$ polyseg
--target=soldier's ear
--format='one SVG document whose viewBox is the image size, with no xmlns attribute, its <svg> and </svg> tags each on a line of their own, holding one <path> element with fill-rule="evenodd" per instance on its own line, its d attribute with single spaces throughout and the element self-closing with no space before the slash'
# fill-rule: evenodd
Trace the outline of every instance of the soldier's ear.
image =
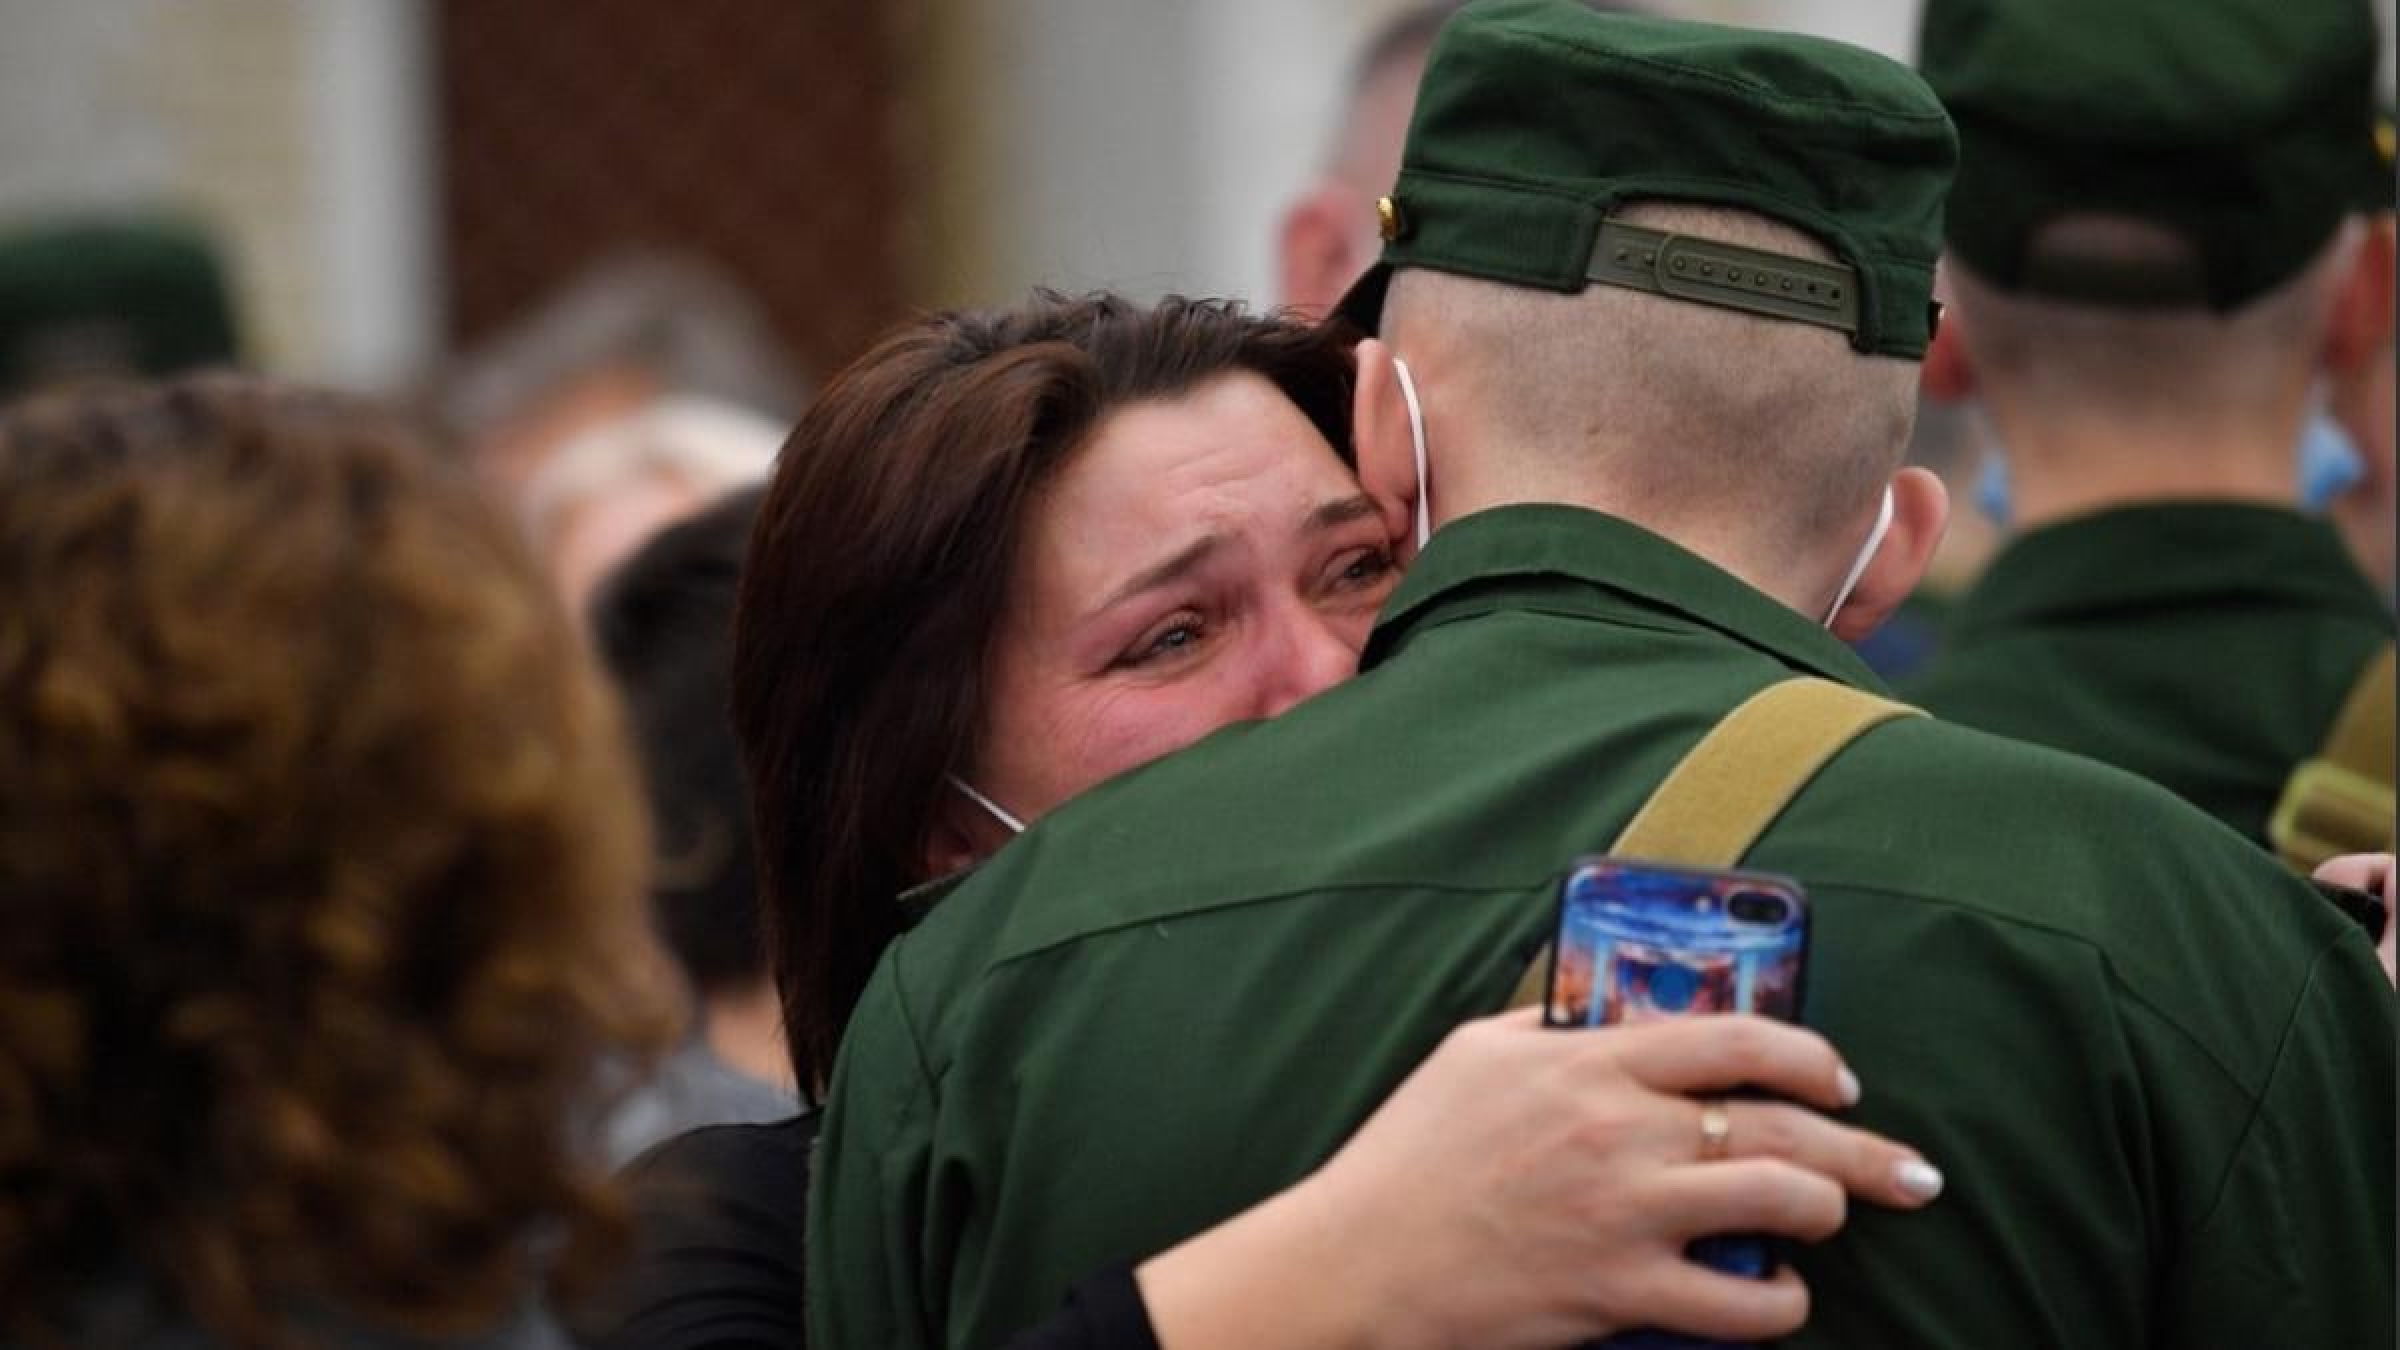
<svg viewBox="0 0 2400 1350">
<path fill-rule="evenodd" d="M 2353 374 L 2369 360 L 2386 359 L 2393 332 L 2395 263 L 2394 217 L 2388 212 L 2370 219 L 2349 264 L 2337 281 L 2326 336 L 2324 367 L 2337 376 Z"/>
<path fill-rule="evenodd" d="M 1972 399 L 1976 388 L 1976 374 L 1962 339 L 1962 316 L 1954 304 L 1945 307 L 1921 367 L 1920 390 L 1923 397 L 1935 403 L 1954 404 Z"/>
<path fill-rule="evenodd" d="M 1404 563 L 1414 558 L 1415 542 L 1411 527 L 1418 489 L 1406 401 L 1399 387 L 1390 347 L 1375 338 L 1358 343 L 1353 413 L 1353 440 L 1361 488 L 1376 504 L 1397 555 Z"/>
<path fill-rule="evenodd" d="M 1910 596 L 1928 568 L 1948 523 L 1948 494 L 1939 477 L 1919 466 L 1900 469 L 1892 478 L 1893 522 L 1849 597 L 1830 625 L 1832 633 L 1846 642 L 1856 643 L 1871 634 Z"/>
</svg>

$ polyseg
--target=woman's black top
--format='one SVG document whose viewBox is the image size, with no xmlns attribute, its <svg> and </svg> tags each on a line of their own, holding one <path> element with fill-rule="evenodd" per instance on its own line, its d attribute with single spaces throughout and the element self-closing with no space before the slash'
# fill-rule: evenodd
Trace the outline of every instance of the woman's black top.
<svg viewBox="0 0 2400 1350">
<path fill-rule="evenodd" d="M 671 1138 L 632 1163 L 623 1175 L 635 1209 L 636 1251 L 632 1264 L 607 1295 L 575 1320 L 580 1337 L 591 1350 L 777 1350 L 805 1346 L 804 1253 L 807 1174 L 820 1117 L 810 1111 L 774 1124 L 705 1127 Z M 1101 1270 L 1070 1293 L 1060 1313 L 1011 1340 L 1006 1350 L 1158 1350 L 1129 1265 Z"/>
</svg>

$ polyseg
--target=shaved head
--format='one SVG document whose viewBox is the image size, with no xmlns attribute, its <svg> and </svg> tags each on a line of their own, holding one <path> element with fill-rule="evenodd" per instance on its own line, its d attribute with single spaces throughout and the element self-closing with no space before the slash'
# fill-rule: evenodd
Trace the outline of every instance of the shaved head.
<svg viewBox="0 0 2400 1350">
<path fill-rule="evenodd" d="M 1479 450 L 1507 457 L 1505 471 L 1558 492 L 1575 483 L 1600 492 L 1630 519 L 1678 535 L 1718 539 L 1747 551 L 1805 552 L 1839 528 L 1900 464 L 1913 422 L 1918 368 L 1913 361 L 1860 354 L 1835 330 L 1597 284 L 1577 294 L 1558 294 L 1422 269 L 1402 269 L 1394 278 L 1383 328 L 1397 351 L 1438 371 L 1450 414 L 1471 423 Z M 1832 253 L 1802 232 L 1749 213 L 1694 205 L 1644 202 L 1621 209 L 1616 218 L 1649 227 L 1830 262 Z"/>
<path fill-rule="evenodd" d="M 2220 313 L 2195 304 L 2176 308 L 2119 308 L 1999 289 L 1966 267 L 1951 263 L 1947 276 L 1962 318 L 1961 334 L 2002 428 L 2016 415 L 2045 418 L 2098 405 L 2155 420 L 2215 420 L 2228 412 L 2286 400 L 2296 407 L 2313 367 L 2317 334 L 2326 321 L 2341 273 L 2357 246 L 2362 229 L 2354 223 L 2339 230 L 2298 276 L 2232 312 Z M 2191 245 L 2154 226 L 2114 217 L 2071 217 L 2044 228 L 2031 249 L 2035 256 L 2077 268 L 2198 266 Z"/>
</svg>

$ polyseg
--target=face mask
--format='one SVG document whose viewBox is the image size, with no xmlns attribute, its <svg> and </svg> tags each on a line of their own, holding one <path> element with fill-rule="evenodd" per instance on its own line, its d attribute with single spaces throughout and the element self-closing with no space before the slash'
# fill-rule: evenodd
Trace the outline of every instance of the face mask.
<svg viewBox="0 0 2400 1350">
<path fill-rule="evenodd" d="M 1392 361 L 1405 402 L 1411 431 L 1416 481 L 1415 516 L 1415 536 L 1417 549 L 1421 551 L 1430 539 L 1429 493 L 1427 479 L 1427 442 L 1420 401 L 1409 369 L 1404 360 L 1394 354 Z"/>
<path fill-rule="evenodd" d="M 2354 442 L 2338 421 L 2320 410 L 2308 417 L 2295 450 L 2296 493 L 2299 509 L 2305 514 L 2322 515 L 2334 499 L 2355 486 L 2364 476 L 2364 461 Z M 2006 528 L 2014 511 L 2005 452 L 1996 445 L 1986 454 L 1974 491 L 1977 510 L 1996 525 Z"/>
<path fill-rule="evenodd" d="M 2297 453 L 2299 502 L 2302 511 L 2313 515 L 2325 513 L 2335 499 L 2357 485 L 2365 475 L 2364 460 L 2345 428 L 2331 416 L 2319 411 L 2304 426 Z"/>
<path fill-rule="evenodd" d="M 1830 607 L 1821 621 L 1821 626 L 1830 627 L 1873 559 L 1890 528 L 1895 514 L 1895 499 L 1888 483 L 1883 492 L 1877 520 L 1864 544 L 1845 576 Z"/>
<path fill-rule="evenodd" d="M 989 814 L 1012 834 L 1022 834 L 1026 827 L 1021 820 L 1000 806 L 992 799 L 956 775 L 945 775 L 947 782 L 962 794 Z"/>
<path fill-rule="evenodd" d="M 1978 511 L 1995 526 L 2004 529 L 2010 525 L 2013 515 L 2010 481 L 2005 453 L 1995 443 L 1985 452 L 1973 491 L 1975 505 Z"/>
</svg>

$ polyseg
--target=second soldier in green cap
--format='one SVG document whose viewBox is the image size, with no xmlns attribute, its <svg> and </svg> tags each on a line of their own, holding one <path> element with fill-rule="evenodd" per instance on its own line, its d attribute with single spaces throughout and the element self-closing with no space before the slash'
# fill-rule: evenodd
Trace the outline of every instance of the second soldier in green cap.
<svg viewBox="0 0 2400 1350">
<path fill-rule="evenodd" d="M 2393 614 L 2330 525 L 2303 512 L 2323 508 L 2315 448 L 2334 424 L 2310 413 L 2313 393 L 2391 354 L 2393 244 L 2365 218 L 2392 209 L 2391 163 L 2378 146 L 2372 87 L 2379 43 L 2367 0 L 2109 0 L 1930 0 L 1923 19 L 1922 67 L 1960 125 L 1962 164 L 1947 219 L 1954 320 L 1928 360 L 1928 393 L 1977 401 L 2000 446 L 2012 538 L 1953 617 L 1943 656 L 1908 692 L 1937 715 L 2087 755 L 2149 777 L 2303 868 L 2337 852 L 2391 849 L 2393 834 Z"/>
</svg>

